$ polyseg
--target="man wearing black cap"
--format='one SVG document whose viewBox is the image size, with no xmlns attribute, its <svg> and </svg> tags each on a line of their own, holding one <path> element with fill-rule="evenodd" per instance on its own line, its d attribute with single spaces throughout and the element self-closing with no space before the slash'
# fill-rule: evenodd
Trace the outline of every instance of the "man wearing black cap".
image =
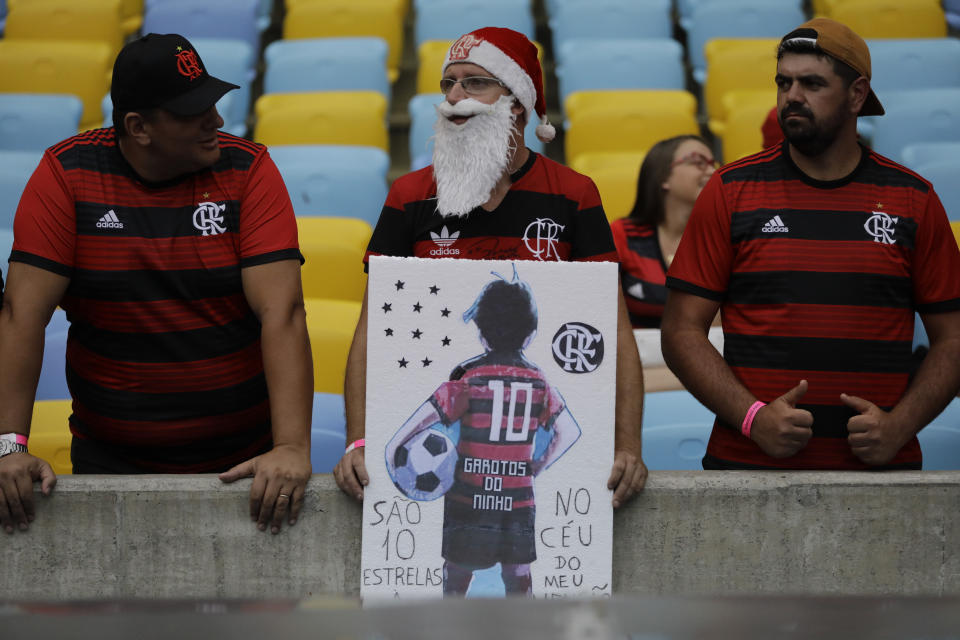
<svg viewBox="0 0 960 640">
<path fill-rule="evenodd" d="M 285 518 L 291 525 L 299 515 L 311 469 L 309 455 L 312 370 L 300 281 L 300 256 L 292 207 L 278 171 L 263 146 L 217 131 L 223 124 L 214 103 L 235 86 L 209 75 L 192 45 L 182 36 L 150 34 L 126 45 L 114 63 L 112 91 L 114 127 L 84 132 L 48 149 L 23 194 L 15 218 L 15 236 L 5 302 L 0 315 L 0 491 L 0 525 L 9 533 L 33 520 L 32 482 L 38 480 L 46 496 L 57 481 L 48 463 L 27 454 L 31 410 L 42 358 L 44 328 L 57 304 L 65 310 L 70 321 L 66 369 L 73 402 L 71 455 L 74 473 L 220 473 L 224 482 L 253 475 L 250 510 L 259 527 L 278 532 Z"/>
<path fill-rule="evenodd" d="M 942 205 L 928 181 L 858 143 L 856 117 L 885 112 L 870 86 L 870 53 L 864 41 L 844 24 L 818 17 L 786 35 L 779 45 L 776 77 L 778 118 L 785 142 L 720 168 L 701 193 L 668 276 L 669 297 L 663 318 L 662 347 L 667 363 L 687 388 L 717 416 L 703 465 L 708 469 L 920 469 L 923 460 L 916 434 L 944 408 L 960 386 L 960 258 Z M 908 381 L 915 310 L 920 313 L 931 340 L 930 352 L 912 381 Z M 723 357 L 706 340 L 707 327 L 721 307 L 725 340 Z"/>
</svg>

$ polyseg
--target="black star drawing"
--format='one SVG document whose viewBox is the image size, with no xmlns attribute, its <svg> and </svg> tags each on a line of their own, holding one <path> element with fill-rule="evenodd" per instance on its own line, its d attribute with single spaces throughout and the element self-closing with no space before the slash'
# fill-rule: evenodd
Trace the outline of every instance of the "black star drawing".
<svg viewBox="0 0 960 640">
<path fill-rule="evenodd" d="M 398 291 L 404 288 L 405 283 L 402 281 L 398 280 L 395 284 L 396 290 Z"/>
<path fill-rule="evenodd" d="M 418 301 L 413 307 L 413 311 L 419 313 L 421 312 L 422 306 Z"/>
<path fill-rule="evenodd" d="M 382 307 L 384 313 L 390 312 L 392 309 L 392 305 L 389 303 L 384 303 Z"/>
<path fill-rule="evenodd" d="M 449 346 L 451 342 L 450 338 L 445 336 L 441 341 L 443 346 Z"/>
<path fill-rule="evenodd" d="M 441 310 L 441 313 L 442 317 L 448 317 L 450 313 L 451 313 L 449 309 L 445 308 Z"/>
<path fill-rule="evenodd" d="M 388 328 L 384 329 L 386 336 L 393 336 L 393 329 L 391 328 Z"/>
<path fill-rule="evenodd" d="M 408 363 L 404 358 L 402 358 L 398 361 L 399 367 L 400 368 L 406 368 Z"/>
<path fill-rule="evenodd" d="M 422 361 L 423 368 L 429 366 L 432 362 L 429 358 L 425 358 Z"/>
<path fill-rule="evenodd" d="M 413 339 L 420 339 L 422 335 L 422 331 L 418 329 L 412 331 L 412 335 Z"/>
<path fill-rule="evenodd" d="M 429 288 L 431 294 L 434 295 L 438 295 L 439 290 L 440 290 L 438 286 L 434 285 Z"/>
</svg>

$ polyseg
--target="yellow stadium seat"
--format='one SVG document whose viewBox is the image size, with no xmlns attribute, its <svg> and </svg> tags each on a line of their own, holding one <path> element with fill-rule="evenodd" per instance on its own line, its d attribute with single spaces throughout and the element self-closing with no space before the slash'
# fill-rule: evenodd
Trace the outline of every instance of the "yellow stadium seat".
<svg viewBox="0 0 960 640">
<path fill-rule="evenodd" d="M 944 12 L 938 0 L 845 0 L 834 5 L 830 10 L 829 17 L 847 25 L 863 38 L 938 38 L 947 36 L 947 24 Z"/>
<path fill-rule="evenodd" d="M 29 1 L 19 0 L 10 6 L 3 38 L 14 40 L 27 39 L 63 42 L 72 40 L 103 42 L 110 48 L 111 55 L 115 57 L 123 44 L 124 32 L 122 0 L 88 0 L 68 2 L 61 0 L 37 0 Z"/>
<path fill-rule="evenodd" d="M 103 121 L 101 102 L 109 91 L 109 72 L 112 67 L 113 59 L 109 46 L 103 43 L 89 42 L 62 42 L 6 39 L 0 39 L 0 92 L 51 93 L 66 93 L 75 95 L 83 101 L 84 107 L 80 128 L 85 129 L 99 127 Z"/>
<path fill-rule="evenodd" d="M 960 221 L 953 221 L 951 223 L 950 222 L 954 237 L 958 244 L 958 247 L 960 247 Z"/>
<path fill-rule="evenodd" d="M 723 101 L 724 95 L 730 91 L 764 89 L 775 93 L 776 54 L 778 39 L 717 39 L 708 42 L 705 49 L 707 60 L 707 75 L 704 87 L 704 101 L 710 129 L 715 135 L 721 135 L 726 117 Z"/>
<path fill-rule="evenodd" d="M 772 105 L 768 104 L 744 104 L 730 111 L 722 137 L 723 162 L 728 163 L 748 155 L 761 151 L 763 147 L 763 139 L 761 127 L 767 116 Z"/>
<path fill-rule="evenodd" d="M 361 309 L 361 303 L 353 301 L 307 298 L 305 302 L 308 329 L 311 344 L 314 374 L 314 391 L 326 393 L 342 394 L 344 390 L 344 377 L 347 357 Z"/>
<path fill-rule="evenodd" d="M 387 60 L 388 74 L 392 83 L 399 76 L 399 68 L 403 48 L 405 0 L 364 0 L 360 2 L 353 0 L 324 0 L 319 2 L 290 2 L 283 24 L 283 38 L 291 39 L 334 37 L 374 36 L 382 38 L 388 43 L 389 51 Z"/>
<path fill-rule="evenodd" d="M 570 164 L 571 168 L 592 178 L 599 189 L 605 213 L 609 221 L 624 217 L 629 214 L 635 204 L 639 170 L 646 152 L 609 152 L 583 153 L 574 158 Z"/>
<path fill-rule="evenodd" d="M 373 91 L 358 91 L 354 92 L 324 92 L 264 94 L 255 103 L 256 125 L 254 131 L 254 140 L 267 145 L 304 144 L 353 145 L 372 146 L 388 150 L 388 133 L 386 123 L 387 100 L 381 93 Z"/>
<path fill-rule="evenodd" d="M 372 231 L 371 227 L 366 221 L 355 218 L 327 217 L 298 217 L 297 221 L 300 249 L 306 260 L 301 269 L 304 296 L 308 298 L 322 298 L 348 300 L 358 302 L 362 300 L 367 278 L 362 262 Z"/>
<path fill-rule="evenodd" d="M 453 41 L 449 40 L 430 40 L 422 43 L 418 49 L 418 66 L 417 71 L 416 94 L 440 93 L 439 84 L 442 76 L 441 68 L 447 52 Z M 543 48 L 538 42 L 534 42 L 537 48 L 539 61 L 543 62 Z"/>
<path fill-rule="evenodd" d="M 690 101 L 696 102 L 692 95 L 683 96 L 684 92 L 671 92 L 679 95 L 676 102 L 653 100 L 653 92 L 637 91 L 605 92 L 620 95 L 620 100 L 597 100 L 585 105 L 574 99 L 586 93 L 602 93 L 598 92 L 577 92 L 570 95 L 566 103 L 569 109 L 567 113 L 568 123 L 565 139 L 565 154 L 568 162 L 582 153 L 612 151 L 644 151 L 663 138 L 685 134 L 699 134 L 700 130 L 695 115 L 689 109 Z M 643 100 L 643 94 L 647 94 L 649 99 Z"/>
<path fill-rule="evenodd" d="M 592 109 L 597 105 L 626 105 L 644 107 L 652 109 L 676 111 L 695 116 L 697 111 L 697 101 L 692 93 L 681 90 L 593 90 L 573 92 L 568 96 L 563 106 L 564 113 L 568 119 L 575 118 L 580 112 Z"/>
<path fill-rule="evenodd" d="M 69 427 L 69 418 L 72 412 L 72 400 L 42 400 L 34 403 L 28 447 L 31 454 L 47 461 L 58 475 L 73 473 L 70 453 L 72 436 Z"/>
</svg>

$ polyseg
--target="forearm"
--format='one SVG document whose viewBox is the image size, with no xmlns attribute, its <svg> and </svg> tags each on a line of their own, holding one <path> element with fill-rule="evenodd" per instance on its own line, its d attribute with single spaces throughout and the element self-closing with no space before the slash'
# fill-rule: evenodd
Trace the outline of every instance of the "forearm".
<svg viewBox="0 0 960 640">
<path fill-rule="evenodd" d="M 30 424 L 34 398 L 41 369 L 44 344 L 44 327 L 42 323 L 24 322 L 15 317 L 11 305 L 6 305 L 0 312 L 0 391 L 0 432 L 15 432 L 29 435 Z"/>
<path fill-rule="evenodd" d="M 367 308 L 365 295 L 359 320 L 348 355 L 346 367 L 344 387 L 344 394 L 347 440 L 348 444 L 364 437 L 365 431 L 365 405 L 367 342 L 366 336 L 367 320 Z"/>
<path fill-rule="evenodd" d="M 582 433 L 581 429 L 573 418 L 568 409 L 564 409 L 554 425 L 554 434 L 541 456 L 535 463 L 535 475 L 548 467 L 561 456 L 578 440 Z"/>
<path fill-rule="evenodd" d="M 932 421 L 946 406 L 957 393 L 960 388 L 960 345 L 959 337 L 932 344 L 907 391 L 891 412 L 891 416 L 906 429 L 905 437 L 910 438 Z"/>
<path fill-rule="evenodd" d="M 680 330 L 671 330 L 665 327 L 662 333 L 662 350 L 665 362 L 690 393 L 728 425 L 738 429 L 750 406 L 757 400 L 736 377 L 722 356 L 708 339 L 706 333 L 698 329 Z"/>
<path fill-rule="evenodd" d="M 269 395 L 274 446 L 296 446 L 309 452 L 313 389 L 313 375 L 311 353 L 304 309 L 302 303 L 297 303 L 288 314 L 278 318 L 272 317 L 264 319 L 261 332 L 261 344 L 265 376 Z"/>
<path fill-rule="evenodd" d="M 644 390 L 642 368 L 636 343 L 623 298 L 618 286 L 618 329 L 617 368 L 615 398 L 615 450 L 629 450 L 639 458 L 641 454 L 641 436 Z"/>
</svg>

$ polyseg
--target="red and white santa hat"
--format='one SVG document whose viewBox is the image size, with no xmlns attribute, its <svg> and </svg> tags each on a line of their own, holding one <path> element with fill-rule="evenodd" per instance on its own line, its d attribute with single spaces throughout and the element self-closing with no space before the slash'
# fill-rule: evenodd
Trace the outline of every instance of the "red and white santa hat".
<svg viewBox="0 0 960 640">
<path fill-rule="evenodd" d="M 511 29 L 495 27 L 484 27 L 462 36 L 452 44 L 446 55 L 442 68 L 442 74 L 452 63 L 472 63 L 478 65 L 503 82 L 519 101 L 526 111 L 528 122 L 534 112 L 541 122 L 536 128 L 536 135 L 542 142 L 549 142 L 556 136 L 556 129 L 547 121 L 541 67 L 536 46 L 524 35 Z"/>
</svg>

